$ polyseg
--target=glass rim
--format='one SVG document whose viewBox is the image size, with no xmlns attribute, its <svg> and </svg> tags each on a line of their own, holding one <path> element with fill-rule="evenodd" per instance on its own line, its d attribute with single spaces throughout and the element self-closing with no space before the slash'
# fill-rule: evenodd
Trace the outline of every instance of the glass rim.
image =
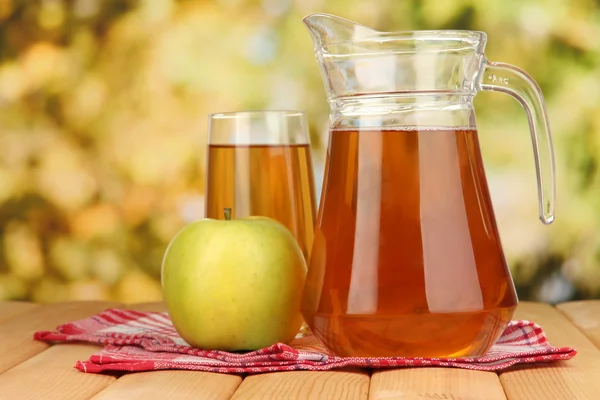
<svg viewBox="0 0 600 400">
<path fill-rule="evenodd" d="M 310 134 L 307 119 L 303 111 L 290 109 L 269 109 L 265 110 L 247 110 L 215 113 L 209 114 L 208 123 L 208 144 L 310 144 Z"/>
<path fill-rule="evenodd" d="M 262 118 L 266 116 L 293 117 L 305 117 L 305 113 L 300 110 L 246 110 L 242 111 L 238 111 L 224 112 L 213 113 L 209 114 L 209 120 L 220 119 L 235 119 L 244 118 L 248 119 L 253 118 Z"/>
</svg>

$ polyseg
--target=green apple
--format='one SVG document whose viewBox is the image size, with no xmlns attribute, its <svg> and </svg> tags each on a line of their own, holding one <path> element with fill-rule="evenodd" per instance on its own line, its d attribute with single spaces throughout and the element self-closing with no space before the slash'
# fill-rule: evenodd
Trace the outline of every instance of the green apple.
<svg viewBox="0 0 600 400">
<path fill-rule="evenodd" d="M 204 219 L 187 224 L 171 241 L 165 253 L 162 264 L 161 281 L 164 299 L 175 329 L 186 342 L 197 348 L 233 351 L 261 349 L 278 342 L 289 343 L 298 332 L 301 325 L 300 302 L 307 271 L 306 263 L 299 245 L 290 231 L 282 224 L 272 219 L 263 217 L 249 217 L 232 220 Z"/>
</svg>

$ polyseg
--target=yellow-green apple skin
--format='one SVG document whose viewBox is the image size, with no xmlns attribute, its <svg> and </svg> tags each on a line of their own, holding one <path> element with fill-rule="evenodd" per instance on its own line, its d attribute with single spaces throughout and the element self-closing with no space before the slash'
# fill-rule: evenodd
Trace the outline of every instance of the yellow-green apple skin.
<svg viewBox="0 0 600 400">
<path fill-rule="evenodd" d="M 302 322 L 300 303 L 307 272 L 306 262 L 295 238 L 287 228 L 275 220 L 263 217 L 250 217 L 231 220 L 204 219 L 188 224 L 172 239 L 164 255 L 161 272 L 161 281 L 164 299 L 174 326 L 182 338 L 196 348 L 236 351 L 261 349 L 278 342 L 289 343 L 298 332 Z"/>
</svg>

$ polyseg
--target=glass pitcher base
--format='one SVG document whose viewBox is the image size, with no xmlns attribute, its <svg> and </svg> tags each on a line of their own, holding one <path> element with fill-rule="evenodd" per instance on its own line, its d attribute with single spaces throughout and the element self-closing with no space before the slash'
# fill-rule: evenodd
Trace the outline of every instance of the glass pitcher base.
<svg viewBox="0 0 600 400">
<path fill-rule="evenodd" d="M 337 356 L 352 357 L 456 357 L 479 356 L 485 354 L 502 333 L 513 315 L 515 307 L 508 307 L 472 312 L 408 314 L 332 315 L 316 314 L 313 319 L 312 330 L 328 349 Z"/>
</svg>

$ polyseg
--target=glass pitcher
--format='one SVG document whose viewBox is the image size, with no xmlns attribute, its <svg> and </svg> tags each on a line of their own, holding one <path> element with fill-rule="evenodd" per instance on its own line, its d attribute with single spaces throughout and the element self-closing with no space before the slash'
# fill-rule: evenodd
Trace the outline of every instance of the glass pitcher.
<svg viewBox="0 0 600 400">
<path fill-rule="evenodd" d="M 554 157 L 546 109 L 540 88 L 527 73 L 511 65 L 488 62 L 484 55 L 486 34 L 473 31 L 447 31 L 379 32 L 328 14 L 313 14 L 303 19 L 311 34 L 330 103 L 330 133 L 324 181 L 302 311 L 310 328 L 333 353 L 342 356 L 399 356 L 450 357 L 482 355 L 494 344 L 513 315 L 518 299 L 500 241 L 478 141 L 473 98 L 480 89 L 508 93 L 521 103 L 529 118 L 537 176 L 540 220 L 547 225 L 554 220 Z"/>
</svg>

